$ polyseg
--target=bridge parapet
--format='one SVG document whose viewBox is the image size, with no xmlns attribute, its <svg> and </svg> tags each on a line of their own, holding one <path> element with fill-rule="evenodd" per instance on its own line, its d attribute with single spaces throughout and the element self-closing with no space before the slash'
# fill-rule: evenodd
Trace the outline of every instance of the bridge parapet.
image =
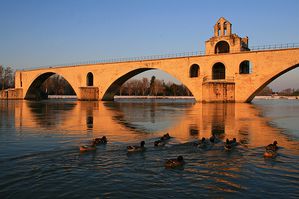
<svg viewBox="0 0 299 199">
<path fill-rule="evenodd" d="M 234 83 L 234 77 L 232 76 L 226 76 L 225 79 L 213 79 L 213 77 L 211 76 L 207 76 L 203 77 L 203 83 L 212 82 L 218 83 L 216 82 L 223 83 Z"/>
</svg>

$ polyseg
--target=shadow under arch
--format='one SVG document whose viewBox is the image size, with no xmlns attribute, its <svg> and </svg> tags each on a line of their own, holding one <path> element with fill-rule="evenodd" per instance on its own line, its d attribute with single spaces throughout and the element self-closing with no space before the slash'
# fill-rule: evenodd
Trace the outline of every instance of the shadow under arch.
<svg viewBox="0 0 299 199">
<path fill-rule="evenodd" d="M 41 88 L 42 84 L 50 77 L 55 74 L 59 75 L 64 78 L 64 80 L 68 82 L 68 83 L 76 94 L 77 96 L 77 94 L 71 84 L 61 75 L 57 73 L 51 72 L 47 72 L 40 75 L 36 78 L 34 80 L 29 87 L 26 93 L 25 98 L 27 100 L 38 100 L 47 99 L 48 97 L 47 93 L 43 92 Z"/>
<path fill-rule="evenodd" d="M 102 101 L 113 101 L 114 99 L 115 94 L 117 93 L 122 85 L 123 84 L 128 80 L 133 77 L 143 72 L 151 70 L 163 70 L 156 68 L 139 68 L 134 70 L 133 70 L 123 75 L 114 81 L 109 87 L 106 91 L 104 95 L 103 96 Z M 192 95 L 193 97 L 193 95 L 189 88 L 188 89 Z M 182 82 L 181 82 L 182 84 L 184 83 Z"/>
<path fill-rule="evenodd" d="M 269 79 L 258 88 L 250 95 L 246 101 L 247 102 L 251 102 L 256 95 L 270 83 L 280 76 L 298 67 L 299 67 L 299 63 L 297 64 L 296 64 L 280 72 Z"/>
</svg>

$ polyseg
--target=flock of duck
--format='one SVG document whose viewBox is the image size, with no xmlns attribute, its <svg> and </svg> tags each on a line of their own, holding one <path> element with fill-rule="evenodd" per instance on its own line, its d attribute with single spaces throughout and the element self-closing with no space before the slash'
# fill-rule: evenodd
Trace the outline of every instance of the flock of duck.
<svg viewBox="0 0 299 199">
<path fill-rule="evenodd" d="M 97 149 L 96 146 L 102 144 L 106 144 L 108 141 L 105 135 L 101 138 L 97 138 L 93 139 L 90 145 L 84 145 L 80 146 L 80 152 L 94 151 Z M 196 142 L 193 143 L 193 145 L 198 147 L 199 148 L 207 148 L 211 146 L 216 143 L 218 143 L 222 140 L 218 139 L 215 135 L 212 135 L 211 137 L 207 139 L 204 137 L 200 140 Z M 179 156 L 175 159 L 171 159 L 167 160 L 164 164 L 165 168 L 175 168 L 183 166 L 185 163 L 183 156 Z M 278 151 L 277 141 L 274 141 L 273 144 L 270 144 L 265 147 L 264 157 L 267 158 L 273 158 L 277 156 L 277 149 Z M 145 143 L 145 141 L 141 141 L 139 146 L 134 145 L 130 146 L 127 146 L 127 152 L 130 153 L 138 152 L 142 152 L 146 150 Z M 226 139 L 224 143 L 224 149 L 228 151 L 232 150 L 232 149 L 238 145 L 236 138 L 231 139 L 233 140 Z M 158 140 L 155 141 L 154 144 L 155 147 L 162 146 L 164 146 L 169 139 L 171 139 L 171 136 L 167 133 L 166 133 Z"/>
</svg>

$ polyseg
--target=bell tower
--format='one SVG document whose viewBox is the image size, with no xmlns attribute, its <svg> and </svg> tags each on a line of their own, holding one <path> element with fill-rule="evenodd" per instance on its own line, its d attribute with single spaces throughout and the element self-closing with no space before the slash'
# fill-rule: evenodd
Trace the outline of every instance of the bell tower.
<svg viewBox="0 0 299 199">
<path fill-rule="evenodd" d="M 205 44 L 206 50 L 205 48 L 206 55 L 225 53 L 235 53 L 243 51 L 249 51 L 248 44 L 248 37 L 242 38 L 237 35 L 232 33 L 232 24 L 227 20 L 223 17 L 221 17 L 216 23 L 214 26 L 214 36 L 205 42 Z"/>
</svg>

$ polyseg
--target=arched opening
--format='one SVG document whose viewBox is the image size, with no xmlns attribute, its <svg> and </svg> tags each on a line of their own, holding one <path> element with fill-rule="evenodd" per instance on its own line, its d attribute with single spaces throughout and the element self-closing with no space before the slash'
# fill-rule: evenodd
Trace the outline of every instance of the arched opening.
<svg viewBox="0 0 299 199">
<path fill-rule="evenodd" d="M 190 79 L 191 78 L 198 77 L 200 73 L 200 70 L 199 65 L 195 64 L 194 64 L 190 67 L 189 74 Z"/>
<path fill-rule="evenodd" d="M 86 82 L 87 86 L 93 86 L 93 75 L 90 71 L 87 75 Z"/>
<path fill-rule="evenodd" d="M 244 61 L 242 61 L 239 66 L 239 74 L 250 74 L 252 71 L 252 65 L 250 61 L 246 60 Z"/>
<path fill-rule="evenodd" d="M 224 27 L 224 35 L 227 35 L 227 22 L 224 22 L 223 29 Z"/>
<path fill-rule="evenodd" d="M 25 99 L 30 100 L 36 100 L 47 99 L 49 94 L 50 95 L 76 95 L 75 91 L 65 78 L 62 77 L 62 76 L 52 72 L 47 72 L 37 77 L 31 84 L 25 95 Z"/>
<path fill-rule="evenodd" d="M 225 41 L 221 41 L 217 43 L 215 47 L 215 54 L 225 53 L 229 53 L 230 49 L 230 48 L 229 44 Z"/>
<path fill-rule="evenodd" d="M 134 98 L 133 96 L 192 96 L 191 91 L 179 81 L 167 73 L 157 69 L 153 68 L 141 68 L 131 71 L 124 75 L 120 77 L 112 83 L 103 96 L 103 100 L 107 101 L 114 100 L 115 95 L 124 97 L 125 96 L 131 96 L 130 98 Z"/>
<path fill-rule="evenodd" d="M 225 65 L 223 63 L 219 62 L 215 64 L 214 63 L 212 70 L 212 79 L 214 80 L 225 79 Z"/>
<path fill-rule="evenodd" d="M 221 26 L 219 22 L 217 25 L 217 33 L 218 35 L 216 36 L 220 36 L 220 34 Z"/>
</svg>

